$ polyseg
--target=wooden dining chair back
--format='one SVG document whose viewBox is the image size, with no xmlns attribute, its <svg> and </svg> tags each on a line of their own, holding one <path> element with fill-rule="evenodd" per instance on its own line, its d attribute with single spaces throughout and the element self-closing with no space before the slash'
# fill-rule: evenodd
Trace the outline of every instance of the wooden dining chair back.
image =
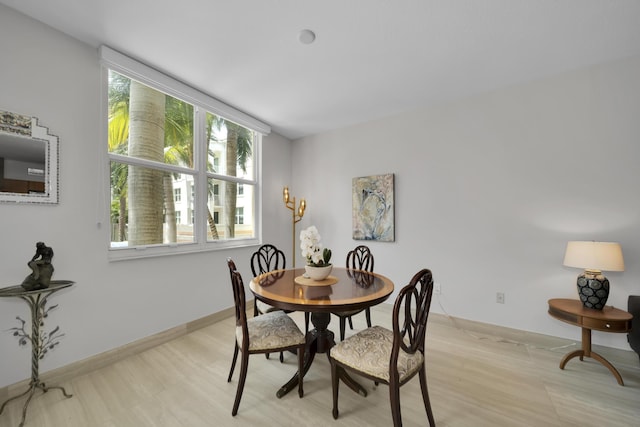
<svg viewBox="0 0 640 427">
<path fill-rule="evenodd" d="M 357 269 L 372 272 L 374 271 L 374 258 L 370 250 L 366 245 L 360 245 L 355 248 L 347 253 L 346 262 L 346 267 L 350 269 Z"/>
<path fill-rule="evenodd" d="M 252 254 L 250 262 L 253 275 L 255 277 L 265 273 L 280 269 L 286 269 L 286 258 L 284 253 L 274 245 L 269 244 L 265 244 Z M 254 316 L 271 311 L 278 310 L 274 307 L 262 302 L 257 299 L 254 299 Z"/>
<path fill-rule="evenodd" d="M 254 278 L 262 274 L 276 270 L 282 270 L 286 269 L 286 257 L 283 251 L 271 244 L 263 244 L 259 249 L 252 254 L 251 259 L 251 267 Z M 278 309 L 255 298 L 254 301 L 254 315 L 263 314 L 267 312 L 276 310 Z M 309 322 L 309 313 L 305 313 L 305 333 L 308 332 Z"/>
<path fill-rule="evenodd" d="M 402 426 L 399 388 L 406 383 L 417 374 L 419 375 L 424 405 L 430 426 L 436 426 L 430 403 L 427 385 L 425 361 L 425 336 L 433 289 L 433 278 L 430 270 L 424 268 L 414 275 L 409 284 L 400 291 L 394 305 L 392 317 L 392 330 L 377 326 L 371 327 L 356 334 L 339 343 L 330 350 L 333 396 L 333 417 L 338 419 L 338 369 L 345 369 L 371 379 L 378 383 L 389 384 L 391 409 L 394 427 Z"/>
<path fill-rule="evenodd" d="M 271 312 L 255 317 L 247 318 L 244 285 L 241 274 L 237 270 L 234 262 L 230 257 L 227 261 L 230 274 L 234 300 L 236 321 L 235 330 L 235 346 L 233 358 L 227 382 L 231 381 L 239 352 L 241 355 L 240 376 L 232 412 L 233 417 L 237 414 L 247 374 L 249 355 L 253 354 L 275 352 L 290 350 L 296 351 L 298 358 L 298 396 L 303 397 L 303 364 L 305 344 L 305 337 L 296 324 L 287 314 L 280 310 Z"/>
<path fill-rule="evenodd" d="M 374 268 L 374 259 L 373 255 L 368 247 L 364 245 L 360 245 L 347 253 L 346 262 L 346 268 L 348 269 L 361 270 L 369 272 L 373 272 Z M 371 327 L 371 316 L 370 309 L 368 306 L 366 309 L 336 312 L 332 312 L 339 318 L 340 324 L 340 340 L 344 340 L 346 325 L 347 320 L 351 329 L 353 330 L 353 325 L 352 316 L 364 311 L 367 323 L 367 327 Z"/>
<path fill-rule="evenodd" d="M 251 259 L 251 267 L 254 277 L 264 273 L 286 268 L 286 257 L 282 250 L 271 244 L 263 244 L 259 249 L 252 254 Z"/>
</svg>

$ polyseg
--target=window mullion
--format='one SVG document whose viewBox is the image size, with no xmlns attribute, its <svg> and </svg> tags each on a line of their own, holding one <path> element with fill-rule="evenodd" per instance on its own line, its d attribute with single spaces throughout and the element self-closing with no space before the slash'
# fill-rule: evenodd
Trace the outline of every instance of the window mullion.
<svg viewBox="0 0 640 427">
<path fill-rule="evenodd" d="M 194 162 L 197 170 L 196 177 L 196 193 L 194 209 L 195 211 L 194 232 L 197 244 L 204 244 L 207 240 L 207 229 L 208 225 L 207 216 L 207 208 L 208 192 L 206 171 L 207 161 L 207 152 L 208 142 L 205 141 L 207 132 L 205 128 L 206 124 L 206 111 L 197 107 L 194 110 L 194 149 Z"/>
</svg>

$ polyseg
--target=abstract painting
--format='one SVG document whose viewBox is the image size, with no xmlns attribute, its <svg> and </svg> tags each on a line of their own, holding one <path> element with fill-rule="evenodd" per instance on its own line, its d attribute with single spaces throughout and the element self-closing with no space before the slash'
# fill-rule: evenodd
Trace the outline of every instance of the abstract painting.
<svg viewBox="0 0 640 427">
<path fill-rule="evenodd" d="M 395 241 L 394 228 L 394 174 L 385 174 L 353 178 L 352 185 L 352 206 L 353 240 L 372 240 L 390 242 Z"/>
</svg>

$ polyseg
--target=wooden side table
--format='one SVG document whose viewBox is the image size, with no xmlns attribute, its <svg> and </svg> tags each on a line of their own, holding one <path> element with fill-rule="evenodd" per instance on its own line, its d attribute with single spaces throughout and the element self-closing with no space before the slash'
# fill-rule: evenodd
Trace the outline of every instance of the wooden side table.
<svg viewBox="0 0 640 427">
<path fill-rule="evenodd" d="M 551 299 L 547 302 L 549 307 L 548 312 L 552 317 L 565 322 L 582 328 L 582 349 L 567 353 L 560 362 L 560 369 L 563 369 L 569 360 L 575 357 L 579 357 L 581 361 L 586 357 L 590 357 L 598 361 L 610 370 L 617 380 L 620 385 L 624 385 L 623 381 L 621 376 L 614 366 L 602 356 L 592 351 L 591 338 L 591 331 L 595 330 L 607 332 L 622 333 L 626 333 L 630 331 L 633 317 L 630 313 L 610 306 L 606 306 L 601 310 L 590 309 L 584 307 L 581 301 L 572 299 Z"/>
</svg>

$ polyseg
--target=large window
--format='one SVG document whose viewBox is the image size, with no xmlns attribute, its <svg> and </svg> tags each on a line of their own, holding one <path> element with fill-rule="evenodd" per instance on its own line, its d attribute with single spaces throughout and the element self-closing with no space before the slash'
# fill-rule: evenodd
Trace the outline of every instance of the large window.
<svg viewBox="0 0 640 427">
<path fill-rule="evenodd" d="M 211 249 L 257 243 L 258 164 L 261 133 L 249 125 L 266 126 L 239 112 L 103 46 L 101 50 L 106 72 L 109 176 L 112 258 L 122 258 Z"/>
</svg>

